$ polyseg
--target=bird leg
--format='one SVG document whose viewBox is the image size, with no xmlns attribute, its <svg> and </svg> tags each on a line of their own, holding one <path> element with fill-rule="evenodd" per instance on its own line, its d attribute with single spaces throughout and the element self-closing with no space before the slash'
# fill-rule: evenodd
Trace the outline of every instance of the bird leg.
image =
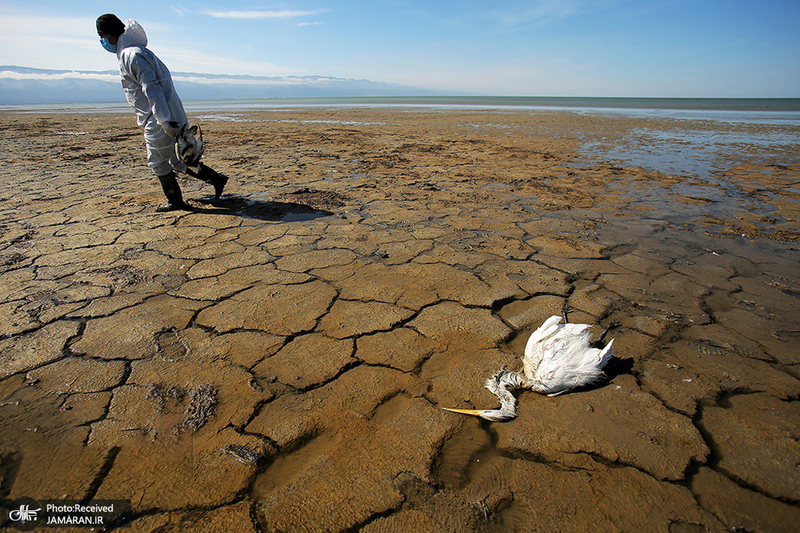
<svg viewBox="0 0 800 533">
<path fill-rule="evenodd" d="M 602 332 L 597 340 L 591 343 L 591 347 L 603 348 L 605 344 L 605 339 L 607 335 L 611 330 L 621 326 L 621 323 L 617 320 L 613 320 L 606 326 Z"/>
<path fill-rule="evenodd" d="M 565 298 L 562 304 L 561 315 L 563 320 L 565 324 L 569 323 L 567 316 L 568 313 L 571 309 L 571 307 L 569 306 L 567 298 Z"/>
<path fill-rule="evenodd" d="M 603 348 L 605 339 L 610 330 L 614 329 L 622 325 L 618 320 L 614 320 L 606 326 L 597 340 L 591 343 L 591 346 L 597 348 Z M 565 324 L 569 323 L 567 316 L 568 312 L 572 310 L 568 303 L 568 300 L 565 298 L 562 304 L 561 315 Z"/>
</svg>

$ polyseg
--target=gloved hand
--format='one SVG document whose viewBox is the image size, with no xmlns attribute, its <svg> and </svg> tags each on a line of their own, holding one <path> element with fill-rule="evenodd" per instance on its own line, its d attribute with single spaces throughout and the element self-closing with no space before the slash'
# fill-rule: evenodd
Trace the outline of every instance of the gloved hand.
<svg viewBox="0 0 800 533">
<path fill-rule="evenodd" d="M 164 131 L 174 139 L 176 139 L 181 130 L 179 123 L 176 121 L 169 121 L 161 125 Z"/>
</svg>

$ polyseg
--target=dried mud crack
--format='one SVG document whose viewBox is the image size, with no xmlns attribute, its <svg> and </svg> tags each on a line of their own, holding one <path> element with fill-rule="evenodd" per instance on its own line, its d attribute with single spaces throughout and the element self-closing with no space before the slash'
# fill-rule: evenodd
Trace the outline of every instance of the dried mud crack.
<svg viewBox="0 0 800 533">
<path fill-rule="evenodd" d="M 0 237 L 0 498 L 130 499 L 134 531 L 380 531 L 743 530 L 793 531 L 799 520 L 800 347 L 797 192 L 800 161 L 780 150 L 766 163 L 725 161 L 730 171 L 689 179 L 577 155 L 575 131 L 619 140 L 639 127 L 678 128 L 675 122 L 556 113 L 444 112 L 320 108 L 250 113 L 247 122 L 205 119 L 209 160 L 231 179 L 221 200 L 209 202 L 200 183 L 181 183 L 194 212 L 154 213 L 161 194 L 144 163 L 139 135 L 128 116 L 0 114 L 4 179 Z M 439 407 L 493 407 L 496 400 L 482 385 L 501 366 L 517 367 L 528 336 L 544 319 L 567 308 L 570 321 L 594 324 L 596 336 L 613 321 L 617 357 L 600 386 L 555 398 L 522 392 L 516 421 L 494 425 L 442 411 Z"/>
</svg>

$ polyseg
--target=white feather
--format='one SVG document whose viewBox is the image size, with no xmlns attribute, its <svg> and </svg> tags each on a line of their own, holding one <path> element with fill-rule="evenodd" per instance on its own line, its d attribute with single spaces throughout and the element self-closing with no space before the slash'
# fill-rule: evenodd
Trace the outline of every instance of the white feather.
<svg viewBox="0 0 800 533">
<path fill-rule="evenodd" d="M 530 336 L 523 361 L 523 370 L 532 391 L 555 396 L 570 390 L 593 383 L 603 376 L 602 369 L 611 357 L 613 341 L 602 349 L 592 347 L 590 343 L 589 324 L 560 324 L 562 318 L 554 315 Z"/>
</svg>

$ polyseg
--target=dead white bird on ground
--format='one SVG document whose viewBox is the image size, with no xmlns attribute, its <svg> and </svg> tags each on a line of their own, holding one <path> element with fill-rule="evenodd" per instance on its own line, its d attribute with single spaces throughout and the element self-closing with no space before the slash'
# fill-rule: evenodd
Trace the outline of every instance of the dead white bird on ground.
<svg viewBox="0 0 800 533">
<path fill-rule="evenodd" d="M 447 411 L 475 416 L 492 421 L 508 421 L 516 418 L 517 401 L 511 391 L 519 389 L 528 389 L 541 394 L 556 396 L 577 388 L 593 384 L 605 377 L 603 369 L 612 356 L 613 340 L 600 347 L 608 331 L 615 323 L 606 328 L 595 343 L 590 342 L 589 324 L 561 323 L 563 317 L 555 315 L 547 319 L 528 339 L 523 358 L 523 374 L 509 370 L 505 367 L 486 381 L 486 388 L 498 397 L 501 405 L 499 409 L 482 410 L 442 408 Z"/>
</svg>

